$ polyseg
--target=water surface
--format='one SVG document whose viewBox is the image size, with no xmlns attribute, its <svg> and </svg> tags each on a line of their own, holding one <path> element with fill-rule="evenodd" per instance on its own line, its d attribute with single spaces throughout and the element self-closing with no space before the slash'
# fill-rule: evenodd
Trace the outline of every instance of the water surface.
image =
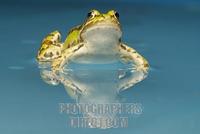
<svg viewBox="0 0 200 134">
<path fill-rule="evenodd" d="M 0 9 L 1 52 L 0 54 L 1 62 L 0 77 L 1 81 L 0 90 L 0 103 L 1 107 L 0 114 L 0 132 L 5 134 L 18 133 L 22 134 L 29 133 L 46 133 L 50 134 L 58 133 L 62 134 L 67 133 L 113 133 L 118 134 L 123 133 L 127 134 L 132 133 L 142 134 L 151 133 L 158 134 L 163 133 L 180 134 L 196 133 L 200 133 L 200 116 L 199 118 L 200 109 L 199 105 L 200 97 L 199 75 L 200 63 L 199 57 L 200 41 L 199 37 L 200 33 L 200 10 L 199 6 L 188 5 L 177 6 L 168 6 L 153 4 L 135 4 L 131 3 L 113 4 L 85 4 L 81 5 L 73 4 L 48 4 L 27 4 L 23 5 L 19 4 L 1 4 Z M 75 102 L 67 94 L 63 86 L 51 86 L 43 82 L 40 76 L 39 70 L 34 59 L 43 37 L 48 33 L 56 29 L 60 30 L 64 39 L 69 29 L 74 26 L 81 23 L 84 20 L 87 13 L 91 8 L 96 8 L 102 11 L 106 11 L 113 8 L 119 11 L 123 32 L 123 40 L 140 52 L 143 56 L 147 58 L 151 66 L 149 76 L 143 81 L 128 90 L 125 91 L 120 94 L 125 102 L 137 102 L 141 103 L 144 109 L 142 114 L 136 118 L 130 117 L 128 128 L 109 129 L 105 130 L 93 129 L 74 129 L 66 126 L 66 116 L 59 113 L 58 104 L 62 102 Z"/>
</svg>

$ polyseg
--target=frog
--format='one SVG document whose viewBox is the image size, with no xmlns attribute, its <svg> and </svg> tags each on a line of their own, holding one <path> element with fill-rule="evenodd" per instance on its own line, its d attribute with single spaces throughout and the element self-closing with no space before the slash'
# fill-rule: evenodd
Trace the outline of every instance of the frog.
<svg viewBox="0 0 200 134">
<path fill-rule="evenodd" d="M 149 64 L 147 60 L 133 48 L 129 47 L 127 44 L 122 41 L 122 30 L 119 18 L 119 13 L 114 10 L 110 10 L 106 13 L 100 13 L 100 11 L 94 9 L 87 13 L 87 17 L 83 23 L 72 28 L 68 33 L 66 38 L 64 42 L 61 41 L 61 35 L 59 31 L 54 31 L 50 33 L 44 38 L 42 42 L 36 58 L 39 63 L 50 63 L 53 71 L 57 71 L 61 69 L 68 61 L 72 59 L 76 59 L 76 57 L 83 58 L 88 56 L 91 57 L 103 57 L 103 59 L 109 59 L 106 57 L 114 57 L 119 56 L 122 61 L 131 61 L 133 64 L 132 68 L 138 71 L 141 71 L 147 74 L 149 69 Z M 84 62 L 85 60 L 80 59 L 79 62 Z"/>
</svg>

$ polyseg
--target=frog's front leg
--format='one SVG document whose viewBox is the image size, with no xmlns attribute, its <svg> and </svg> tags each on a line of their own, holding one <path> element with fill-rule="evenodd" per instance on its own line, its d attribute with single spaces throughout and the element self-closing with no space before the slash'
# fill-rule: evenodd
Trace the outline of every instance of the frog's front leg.
<svg viewBox="0 0 200 134">
<path fill-rule="evenodd" d="M 55 71 L 59 71 L 64 65 L 66 63 L 69 61 L 71 56 L 73 56 L 73 54 L 74 54 L 80 49 L 84 46 L 84 43 L 80 43 L 76 45 L 66 49 L 62 51 L 62 53 L 61 57 L 60 57 L 52 62 L 52 69 L 55 73 Z"/>
<path fill-rule="evenodd" d="M 121 60 L 123 60 L 127 61 L 132 62 L 133 66 L 133 68 L 131 68 L 136 70 L 136 72 L 127 77 L 124 77 L 120 78 L 120 82 L 118 86 L 118 90 L 121 91 L 122 91 L 136 84 L 141 81 L 145 78 L 146 78 L 148 72 L 149 66 L 149 65 L 146 59 L 139 54 L 135 49 L 131 48 L 128 46 L 124 44 L 120 44 L 119 48 L 120 52 Z M 125 74 L 127 73 L 125 72 L 124 72 Z"/>
<path fill-rule="evenodd" d="M 136 69 L 138 71 L 143 71 L 144 73 L 148 73 L 149 65 L 146 59 L 142 56 L 134 49 L 122 43 L 121 43 L 119 47 L 120 54 L 121 58 L 131 62 L 133 62 L 135 68 L 133 69 Z"/>
</svg>

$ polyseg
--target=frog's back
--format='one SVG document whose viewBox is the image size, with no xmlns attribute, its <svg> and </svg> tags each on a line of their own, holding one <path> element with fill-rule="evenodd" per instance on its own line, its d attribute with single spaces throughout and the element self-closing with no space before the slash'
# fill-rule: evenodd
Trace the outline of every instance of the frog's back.
<svg viewBox="0 0 200 134">
<path fill-rule="evenodd" d="M 75 27 L 70 30 L 64 43 L 63 50 L 67 49 L 68 48 L 72 48 L 70 47 L 74 46 L 80 42 L 79 36 L 80 32 L 81 25 L 79 25 Z"/>
</svg>

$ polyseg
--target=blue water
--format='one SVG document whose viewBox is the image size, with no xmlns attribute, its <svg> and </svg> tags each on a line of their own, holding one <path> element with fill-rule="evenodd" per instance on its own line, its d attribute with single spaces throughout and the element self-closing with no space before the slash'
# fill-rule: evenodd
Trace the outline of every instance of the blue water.
<svg viewBox="0 0 200 134">
<path fill-rule="evenodd" d="M 109 133 L 122 134 L 120 133 L 130 134 L 134 133 L 141 134 L 151 133 L 158 134 L 189 134 L 187 133 L 198 134 L 200 131 L 200 109 L 199 105 L 200 99 L 200 84 L 199 86 L 200 66 L 199 54 L 200 46 L 200 7 L 196 3 L 180 5 L 149 4 L 141 3 L 140 4 L 126 3 L 88 3 L 80 5 L 71 3 L 57 4 L 29 4 L 28 2 L 24 4 L 12 4 L 6 3 L 0 5 L 0 30 L 1 50 L 0 57 L 1 61 L 0 74 L 0 78 L 1 82 L 0 87 L 0 133 L 5 134 L 20 133 L 18 134 L 33 133 L 51 134 L 58 133 L 62 134 L 67 133 L 80 133 L 84 134 L 93 133 Z M 136 85 L 132 88 L 121 93 L 120 96 L 127 102 L 140 102 L 143 106 L 143 112 L 139 117 L 130 119 L 128 128 L 122 128 L 101 130 L 97 129 L 75 129 L 67 127 L 66 122 L 66 116 L 59 113 L 59 108 L 58 104 L 62 102 L 75 102 L 67 94 L 63 86 L 51 86 L 43 82 L 40 76 L 38 67 L 34 59 L 43 37 L 48 33 L 56 29 L 62 33 L 64 39 L 68 30 L 73 26 L 79 24 L 84 20 L 87 13 L 92 8 L 96 8 L 102 11 L 106 11 L 110 9 L 116 9 L 120 14 L 120 18 L 123 30 L 123 40 L 138 51 L 147 58 L 151 66 L 149 76 L 143 81 Z"/>
</svg>

